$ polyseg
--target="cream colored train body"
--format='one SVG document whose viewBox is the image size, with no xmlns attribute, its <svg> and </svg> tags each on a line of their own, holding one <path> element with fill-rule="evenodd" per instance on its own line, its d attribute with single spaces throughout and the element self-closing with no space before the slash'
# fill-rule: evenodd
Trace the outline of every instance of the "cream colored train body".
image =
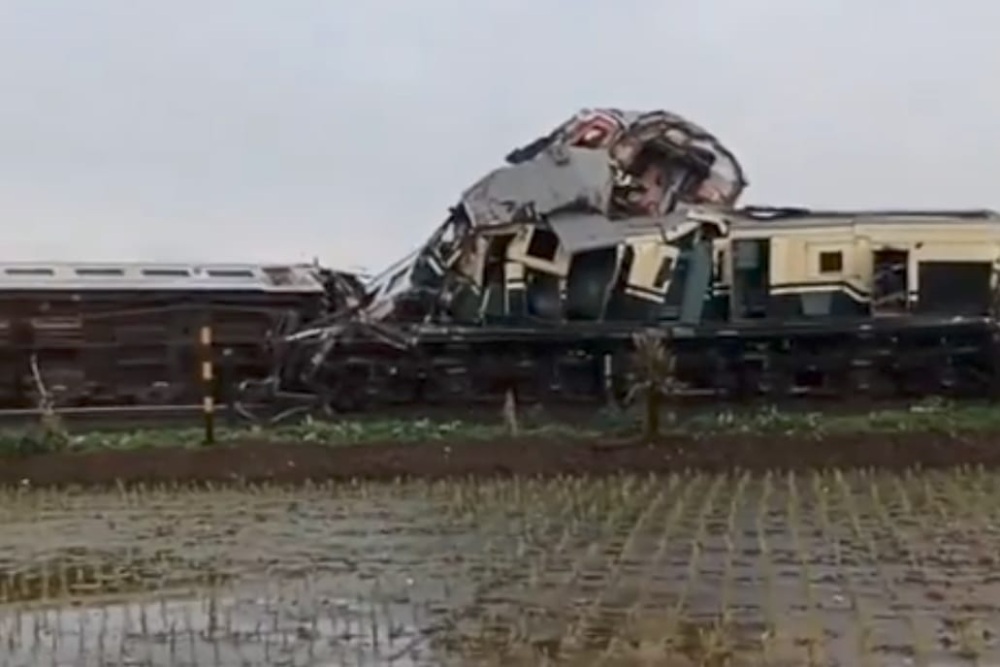
<svg viewBox="0 0 1000 667">
<path fill-rule="evenodd" d="M 807 318 L 839 316 L 951 313 L 962 316 L 988 313 L 1000 270 L 1000 215 L 991 211 L 856 211 L 817 212 L 792 209 L 743 209 L 738 216 L 732 216 L 729 236 L 715 243 L 715 258 L 718 266 L 714 291 L 729 304 L 729 318 Z"/>
<path fill-rule="evenodd" d="M 553 320 L 674 320 L 689 312 L 688 323 L 761 319 L 789 320 L 933 313 L 973 315 L 989 313 L 1000 270 L 1000 215 L 989 211 L 819 211 L 750 208 L 714 215 L 714 222 L 692 221 L 685 225 L 639 224 L 616 242 L 577 253 L 569 252 L 550 231 L 536 225 L 495 233 L 480 243 L 467 275 L 484 293 L 478 315 Z M 702 261 L 710 265 L 700 272 L 696 269 Z"/>
<path fill-rule="evenodd" d="M 660 318 L 677 298 L 682 285 L 676 280 L 678 265 L 684 250 L 661 226 L 646 223 L 632 227 L 620 240 L 579 252 L 570 252 L 551 231 L 539 226 L 524 226 L 511 233 L 491 233 L 463 265 L 463 273 L 483 295 L 476 317 L 491 320 L 527 318 L 555 321 L 647 320 Z M 698 229 L 699 222 L 690 226 Z"/>
</svg>

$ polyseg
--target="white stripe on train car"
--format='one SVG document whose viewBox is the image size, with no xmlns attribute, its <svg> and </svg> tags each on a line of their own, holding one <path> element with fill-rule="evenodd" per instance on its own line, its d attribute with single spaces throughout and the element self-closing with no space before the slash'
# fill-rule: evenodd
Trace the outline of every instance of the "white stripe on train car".
<svg viewBox="0 0 1000 667">
<path fill-rule="evenodd" d="M 196 291 L 219 290 L 275 292 L 323 293 L 324 286 L 314 267 L 301 265 L 238 264 L 78 263 L 52 262 L 48 263 L 0 262 L 0 291 L 38 291 L 179 290 Z"/>
</svg>

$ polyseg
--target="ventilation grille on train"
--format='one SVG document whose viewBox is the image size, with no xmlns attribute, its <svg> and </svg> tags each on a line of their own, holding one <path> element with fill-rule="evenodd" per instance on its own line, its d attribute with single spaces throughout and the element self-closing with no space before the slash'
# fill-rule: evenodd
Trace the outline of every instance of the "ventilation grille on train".
<svg viewBox="0 0 1000 667">
<path fill-rule="evenodd" d="M 33 336 L 33 340 L 36 346 L 47 346 L 82 345 L 84 341 L 83 321 L 81 317 L 54 316 L 52 317 L 35 317 L 30 320 Z"/>
</svg>

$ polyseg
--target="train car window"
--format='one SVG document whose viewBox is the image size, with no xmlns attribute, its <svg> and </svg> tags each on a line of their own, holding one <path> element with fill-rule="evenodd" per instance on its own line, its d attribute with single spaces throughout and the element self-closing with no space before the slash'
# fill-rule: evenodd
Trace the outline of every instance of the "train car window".
<svg viewBox="0 0 1000 667">
<path fill-rule="evenodd" d="M 555 259 L 558 248 L 558 239 L 553 233 L 546 230 L 536 229 L 533 233 L 527 249 L 527 254 L 538 259 L 550 261 Z"/>
<path fill-rule="evenodd" d="M 253 278 L 254 276 L 253 271 L 238 269 L 223 269 L 213 270 L 211 269 L 207 271 L 208 276 L 222 278 Z"/>
<path fill-rule="evenodd" d="M 268 267 L 264 269 L 264 273 L 273 285 L 280 286 L 292 285 L 295 281 L 291 270 L 286 267 Z"/>
<path fill-rule="evenodd" d="M 121 269 L 113 268 L 81 268 L 74 271 L 78 276 L 107 277 L 123 276 L 125 272 Z"/>
<path fill-rule="evenodd" d="M 748 240 L 744 241 L 737 241 L 734 245 L 734 268 L 738 270 L 750 270 L 757 269 L 762 260 L 761 253 L 762 246 L 760 241 L 754 240 Z"/>
<path fill-rule="evenodd" d="M 653 290 L 661 290 L 667 283 L 670 279 L 673 272 L 673 257 L 665 257 L 662 261 L 654 280 Z"/>
<path fill-rule="evenodd" d="M 838 251 L 833 251 L 829 252 L 821 252 L 819 255 L 819 269 L 820 273 L 838 273 L 842 271 L 843 263 L 842 252 Z"/>
<path fill-rule="evenodd" d="M 726 254 L 725 250 L 720 250 L 715 255 L 715 260 L 712 269 L 712 278 L 713 282 L 721 282 L 723 278 L 723 268 L 726 261 Z"/>
<path fill-rule="evenodd" d="M 5 270 L 8 275 L 23 276 L 50 276 L 54 275 L 54 270 L 47 268 L 16 268 L 12 267 Z"/>
<path fill-rule="evenodd" d="M 182 269 L 144 269 L 141 273 L 145 276 L 158 277 L 189 277 L 189 271 Z"/>
</svg>

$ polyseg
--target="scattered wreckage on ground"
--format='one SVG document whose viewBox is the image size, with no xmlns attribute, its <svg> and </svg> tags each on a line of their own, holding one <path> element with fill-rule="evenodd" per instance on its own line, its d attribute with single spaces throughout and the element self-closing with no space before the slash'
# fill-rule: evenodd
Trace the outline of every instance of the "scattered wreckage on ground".
<svg viewBox="0 0 1000 667">
<path fill-rule="evenodd" d="M 284 337 L 272 388 L 285 397 L 298 396 L 337 412 L 404 404 L 459 404 L 498 400 L 512 389 L 520 402 L 599 401 L 624 397 L 629 383 L 634 333 L 653 329 L 667 337 L 674 355 L 675 379 L 684 393 L 724 398 L 785 397 L 796 395 L 868 396 L 981 395 L 994 393 L 998 379 L 994 301 L 1000 257 L 1000 214 L 983 210 L 811 210 L 794 207 L 738 207 L 747 182 L 737 157 L 708 131 L 674 113 L 598 109 L 582 111 L 543 137 L 508 154 L 505 163 L 468 188 L 424 246 L 368 283 L 361 301 Z"/>
</svg>

